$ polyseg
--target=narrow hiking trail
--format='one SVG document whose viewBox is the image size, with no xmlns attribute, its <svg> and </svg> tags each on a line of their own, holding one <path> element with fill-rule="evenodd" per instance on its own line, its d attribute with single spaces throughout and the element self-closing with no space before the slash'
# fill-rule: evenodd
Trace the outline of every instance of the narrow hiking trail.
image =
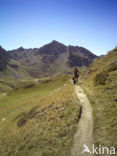
<svg viewBox="0 0 117 156">
<path fill-rule="evenodd" d="M 71 151 L 71 155 L 74 156 L 89 156 L 89 155 L 91 156 L 91 154 L 86 152 L 83 153 L 84 148 L 84 144 L 88 146 L 89 150 L 92 145 L 93 138 L 92 137 L 93 125 L 92 112 L 92 108 L 89 101 L 87 97 L 84 93 L 81 87 L 79 86 L 75 86 L 76 96 L 77 94 L 78 99 L 82 109 L 81 110 L 81 116 L 78 123 L 77 127 L 77 131 L 74 137 L 74 141 L 73 146 Z"/>
</svg>

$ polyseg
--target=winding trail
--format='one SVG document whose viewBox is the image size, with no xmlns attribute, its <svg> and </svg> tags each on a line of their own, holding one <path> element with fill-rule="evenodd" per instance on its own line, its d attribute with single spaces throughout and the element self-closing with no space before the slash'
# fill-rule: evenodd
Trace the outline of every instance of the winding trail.
<svg viewBox="0 0 117 156">
<path fill-rule="evenodd" d="M 89 150 L 92 146 L 93 139 L 92 137 L 93 125 L 92 112 L 92 108 L 89 101 L 87 97 L 84 93 L 81 87 L 79 86 L 75 86 L 76 96 L 77 94 L 78 99 L 82 109 L 81 116 L 78 123 L 77 127 L 77 131 L 74 137 L 74 141 L 73 146 L 71 151 L 71 155 L 74 156 L 91 156 L 91 154 L 86 152 L 83 153 L 84 148 L 84 144 L 88 146 Z"/>
</svg>

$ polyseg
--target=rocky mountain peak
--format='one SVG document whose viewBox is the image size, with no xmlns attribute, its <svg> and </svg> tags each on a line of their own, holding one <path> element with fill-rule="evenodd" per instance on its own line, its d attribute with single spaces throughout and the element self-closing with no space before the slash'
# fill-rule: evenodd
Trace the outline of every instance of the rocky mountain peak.
<svg viewBox="0 0 117 156">
<path fill-rule="evenodd" d="M 39 53 L 41 54 L 54 55 L 58 56 L 60 54 L 66 51 L 66 46 L 64 44 L 60 43 L 57 41 L 53 40 L 52 42 L 46 45 L 45 45 L 39 49 Z"/>
<path fill-rule="evenodd" d="M 22 47 L 20 47 L 16 50 L 23 51 L 25 49 Z"/>
</svg>

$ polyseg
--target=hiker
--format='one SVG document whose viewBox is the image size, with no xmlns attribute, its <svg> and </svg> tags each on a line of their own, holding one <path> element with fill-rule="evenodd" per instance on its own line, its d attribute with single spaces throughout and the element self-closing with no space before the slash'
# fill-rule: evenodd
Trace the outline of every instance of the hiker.
<svg viewBox="0 0 117 156">
<path fill-rule="evenodd" d="M 79 71 L 75 66 L 74 69 L 74 75 L 73 80 L 74 84 L 78 84 Z"/>
</svg>

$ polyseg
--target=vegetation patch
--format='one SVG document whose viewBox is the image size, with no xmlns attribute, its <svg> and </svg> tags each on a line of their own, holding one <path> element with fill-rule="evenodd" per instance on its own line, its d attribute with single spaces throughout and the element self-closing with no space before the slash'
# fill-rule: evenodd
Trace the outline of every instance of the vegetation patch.
<svg viewBox="0 0 117 156">
<path fill-rule="evenodd" d="M 28 120 L 34 118 L 37 113 L 38 113 L 40 112 L 36 112 L 37 107 L 35 107 L 28 112 L 21 113 L 21 115 L 15 118 L 19 118 L 20 116 L 20 119 L 18 119 L 17 124 L 18 127 L 20 127 L 26 124 Z"/>
<path fill-rule="evenodd" d="M 117 70 L 117 60 L 115 61 L 109 65 L 108 69 L 106 70 L 109 72 Z"/>
<path fill-rule="evenodd" d="M 105 83 L 108 77 L 110 72 L 117 70 L 117 61 L 114 61 L 114 62 L 108 65 L 105 70 L 97 74 L 96 75 L 94 80 L 94 84 L 97 85 L 105 85 Z M 94 73 L 96 70 L 93 70 Z"/>
<path fill-rule="evenodd" d="M 99 73 L 95 76 L 94 83 L 96 85 L 105 85 L 105 81 L 107 80 L 108 74 L 106 71 L 102 71 L 104 72 Z"/>
</svg>

